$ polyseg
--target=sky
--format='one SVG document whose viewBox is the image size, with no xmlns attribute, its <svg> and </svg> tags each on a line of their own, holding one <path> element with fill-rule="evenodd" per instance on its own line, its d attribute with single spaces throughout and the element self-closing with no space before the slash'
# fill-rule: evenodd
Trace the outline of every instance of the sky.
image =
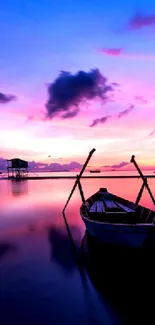
<svg viewBox="0 0 155 325">
<path fill-rule="evenodd" d="M 73 162 L 83 163 L 87 155 L 92 148 L 97 148 L 90 165 L 97 167 L 108 166 L 120 166 L 117 168 L 128 168 L 130 166 L 121 162 L 129 162 L 132 154 L 135 154 L 137 160 L 146 168 L 152 168 L 155 164 L 155 29 L 155 4 L 153 0 L 142 0 L 126 2 L 122 0 L 115 1 L 101 0 L 59 0 L 55 1 L 47 0 L 28 0 L 24 2 L 17 0 L 6 0 L 1 3 L 0 12 L 1 45 L 0 56 L 0 159 L 9 159 L 15 157 L 44 164 L 56 163 L 69 165 Z"/>
</svg>

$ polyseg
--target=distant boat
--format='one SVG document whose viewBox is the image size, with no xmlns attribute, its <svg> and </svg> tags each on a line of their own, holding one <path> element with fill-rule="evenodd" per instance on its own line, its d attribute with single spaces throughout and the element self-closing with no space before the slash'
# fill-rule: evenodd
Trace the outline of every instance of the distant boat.
<svg viewBox="0 0 155 325">
<path fill-rule="evenodd" d="M 100 173 L 102 171 L 98 169 L 94 169 L 96 170 L 90 170 L 90 173 Z"/>
<path fill-rule="evenodd" d="M 146 247 L 151 247 L 155 248 L 155 211 L 149 209 L 134 203 L 110 193 L 105 188 L 101 188 L 98 192 L 94 194 L 83 203 L 80 209 L 80 212 L 88 233 L 91 237 L 102 243 L 106 244 L 110 244 L 122 246 L 139 248 Z"/>
</svg>

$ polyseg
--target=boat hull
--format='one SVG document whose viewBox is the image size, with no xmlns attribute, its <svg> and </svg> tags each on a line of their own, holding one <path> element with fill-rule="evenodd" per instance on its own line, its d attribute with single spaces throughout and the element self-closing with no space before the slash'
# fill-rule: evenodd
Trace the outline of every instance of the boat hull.
<svg viewBox="0 0 155 325">
<path fill-rule="evenodd" d="M 155 225 L 153 224 L 138 224 L 132 225 L 103 223 L 99 222 L 92 221 L 82 216 L 82 218 L 85 224 L 87 231 L 90 236 L 94 238 L 98 241 L 102 243 L 128 247 L 137 248 L 155 248 Z"/>
</svg>

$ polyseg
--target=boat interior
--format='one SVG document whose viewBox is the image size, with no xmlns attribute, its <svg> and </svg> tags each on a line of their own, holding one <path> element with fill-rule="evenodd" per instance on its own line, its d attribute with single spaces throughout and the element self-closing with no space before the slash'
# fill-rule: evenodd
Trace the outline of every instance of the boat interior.
<svg viewBox="0 0 155 325">
<path fill-rule="evenodd" d="M 148 209 L 129 201 L 117 196 L 110 193 L 104 188 L 100 188 L 100 190 L 89 198 L 81 208 L 82 214 L 87 218 L 95 221 L 104 222 L 117 223 L 132 224 L 155 223 L 155 211 Z"/>
</svg>

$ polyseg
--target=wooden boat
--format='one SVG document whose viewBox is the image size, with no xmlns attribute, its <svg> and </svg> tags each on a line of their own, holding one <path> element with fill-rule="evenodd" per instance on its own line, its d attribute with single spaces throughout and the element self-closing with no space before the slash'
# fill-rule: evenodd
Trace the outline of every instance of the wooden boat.
<svg viewBox="0 0 155 325">
<path fill-rule="evenodd" d="M 148 209 L 108 192 L 106 188 L 100 188 L 100 190 L 85 201 L 82 205 L 80 209 L 81 215 L 86 227 L 88 234 L 97 240 L 103 243 L 109 244 L 120 245 L 139 248 L 144 247 L 155 247 L 155 211 Z"/>
<path fill-rule="evenodd" d="M 90 170 L 90 173 L 100 173 L 102 171 L 98 169 L 95 170 Z"/>
<path fill-rule="evenodd" d="M 134 165 L 143 181 L 142 186 L 139 192 L 135 203 L 129 201 L 123 198 L 108 192 L 107 189 L 103 188 L 86 200 L 85 199 L 80 180 L 85 169 L 95 149 L 93 149 L 89 154 L 77 178 L 66 203 L 63 210 L 63 215 L 70 200 L 77 185 L 78 185 L 81 197 L 83 203 L 80 209 L 80 213 L 85 224 L 88 234 L 93 238 L 94 238 L 101 243 L 122 246 L 138 248 L 146 247 L 155 248 L 155 211 L 149 209 L 139 205 L 139 202 L 143 192 L 144 188 L 146 188 L 151 198 L 154 205 L 155 205 L 155 200 L 147 182 L 147 178 L 143 174 L 135 160 L 135 156 L 131 156 L 131 161 Z"/>
</svg>

